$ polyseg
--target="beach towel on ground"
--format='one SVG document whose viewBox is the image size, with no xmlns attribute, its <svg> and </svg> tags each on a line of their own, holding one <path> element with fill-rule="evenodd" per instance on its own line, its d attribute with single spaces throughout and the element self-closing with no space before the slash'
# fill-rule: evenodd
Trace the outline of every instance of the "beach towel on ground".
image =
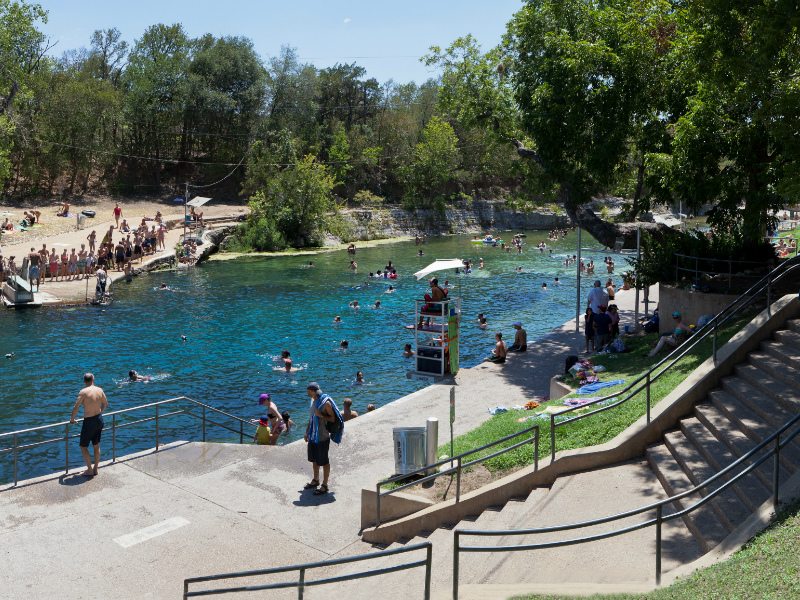
<svg viewBox="0 0 800 600">
<path fill-rule="evenodd" d="M 626 380 L 615 380 L 608 382 L 599 382 L 587 385 L 581 388 L 577 392 L 577 394 L 582 395 L 586 395 L 594 393 L 604 388 L 608 387 L 612 387 L 620 384 L 624 384 Z"/>
<path fill-rule="evenodd" d="M 497 407 L 495 408 L 489 408 L 488 410 L 491 415 L 499 414 L 503 413 L 508 412 L 508 409 L 504 407 Z"/>
</svg>

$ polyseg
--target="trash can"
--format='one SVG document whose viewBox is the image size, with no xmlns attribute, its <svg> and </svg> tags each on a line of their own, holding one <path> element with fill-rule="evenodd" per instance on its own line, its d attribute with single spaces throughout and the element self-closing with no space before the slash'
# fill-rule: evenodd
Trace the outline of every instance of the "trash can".
<svg viewBox="0 0 800 600">
<path fill-rule="evenodd" d="M 82 230 L 85 226 L 86 216 L 82 214 L 78 214 L 77 217 L 77 229 Z"/>
<path fill-rule="evenodd" d="M 423 469 L 426 465 L 426 427 L 398 427 L 393 429 L 393 438 L 395 461 L 395 474 L 402 475 L 410 473 L 418 469 Z"/>
</svg>

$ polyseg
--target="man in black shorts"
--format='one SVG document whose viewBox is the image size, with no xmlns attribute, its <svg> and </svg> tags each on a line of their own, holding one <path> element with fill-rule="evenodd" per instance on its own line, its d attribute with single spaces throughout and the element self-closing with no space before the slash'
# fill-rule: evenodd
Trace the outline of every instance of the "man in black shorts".
<svg viewBox="0 0 800 600">
<path fill-rule="evenodd" d="M 107 399 L 102 389 L 94 385 L 94 377 L 92 373 L 86 373 L 84 377 L 85 386 L 80 392 L 76 403 L 73 409 L 70 423 L 76 424 L 76 418 L 79 407 L 83 405 L 84 417 L 80 437 L 80 448 L 88 470 L 81 474 L 86 477 L 92 477 L 97 475 L 101 452 L 99 446 L 104 423 L 101 414 L 108 404 Z M 94 452 L 94 466 L 93 468 L 88 448 L 90 442 L 93 446 Z"/>
<path fill-rule="evenodd" d="M 315 488 L 314 495 L 328 494 L 328 481 L 330 473 L 330 464 L 328 455 L 331 439 L 340 444 L 342 436 L 343 424 L 337 408 L 330 396 L 321 392 L 320 387 L 317 383 L 313 382 L 307 385 L 307 394 L 311 398 L 310 407 L 310 418 L 309 425 L 303 439 L 308 443 L 307 456 L 313 467 L 313 478 L 303 489 Z M 325 426 L 325 422 L 334 422 L 340 420 L 340 428 L 334 435 L 330 434 Z M 323 470 L 323 480 L 320 485 L 319 472 L 321 466 Z"/>
</svg>

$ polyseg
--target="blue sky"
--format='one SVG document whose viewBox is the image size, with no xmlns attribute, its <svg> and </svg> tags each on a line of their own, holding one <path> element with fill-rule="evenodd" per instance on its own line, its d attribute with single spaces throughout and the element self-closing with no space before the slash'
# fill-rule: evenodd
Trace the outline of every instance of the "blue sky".
<svg viewBox="0 0 800 600">
<path fill-rule="evenodd" d="M 263 59 L 279 54 L 281 45 L 288 44 L 298 48 L 299 55 L 321 68 L 340 62 L 356 62 L 367 69 L 368 75 L 382 83 L 391 78 L 400 84 L 413 80 L 419 84 L 434 74 L 417 60 L 433 45 L 444 46 L 461 36 L 471 33 L 486 50 L 498 43 L 510 18 L 522 5 L 522 0 L 430 0 L 325 2 L 318 0 L 287 2 L 248 0 L 128 0 L 39 0 L 39 4 L 49 12 L 48 23 L 41 28 L 57 44 L 53 51 L 57 56 L 66 50 L 89 45 L 90 34 L 97 29 L 118 28 L 131 44 L 148 26 L 161 22 L 168 24 L 180 22 L 191 37 L 204 34 L 245 36 L 253 40 L 256 49 Z"/>
</svg>

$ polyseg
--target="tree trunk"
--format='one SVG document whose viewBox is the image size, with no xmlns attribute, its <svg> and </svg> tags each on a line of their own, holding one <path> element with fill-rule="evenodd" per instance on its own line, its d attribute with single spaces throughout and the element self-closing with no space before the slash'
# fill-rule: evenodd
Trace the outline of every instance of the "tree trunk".
<svg viewBox="0 0 800 600">
<path fill-rule="evenodd" d="M 683 234 L 679 231 L 660 223 L 632 222 L 619 223 L 607 222 L 596 215 L 591 209 L 575 204 L 571 185 L 563 182 L 561 186 L 564 209 L 574 225 L 581 227 L 606 247 L 613 248 L 619 238 L 623 240 L 622 249 L 637 249 L 637 229 L 647 232 L 657 240 L 662 240 L 668 236 L 678 236 Z M 547 168 L 537 151 L 525 148 L 523 144 L 516 140 L 512 140 L 520 157 L 533 160 L 546 170 Z"/>
</svg>

